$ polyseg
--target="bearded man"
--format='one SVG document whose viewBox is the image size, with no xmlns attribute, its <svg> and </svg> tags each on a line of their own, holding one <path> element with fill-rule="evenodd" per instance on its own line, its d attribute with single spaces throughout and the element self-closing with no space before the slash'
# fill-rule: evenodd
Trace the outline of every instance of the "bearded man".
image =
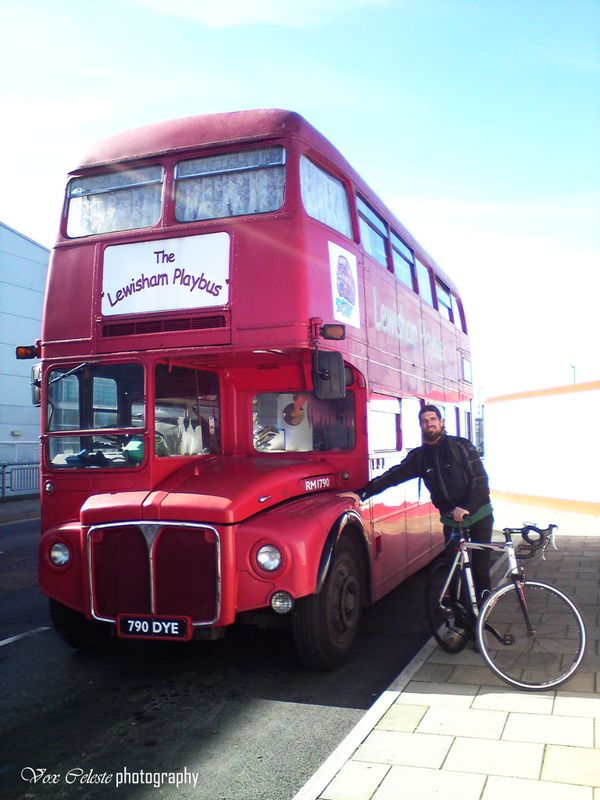
<svg viewBox="0 0 600 800">
<path fill-rule="evenodd" d="M 452 523 L 460 523 L 467 518 L 471 541 L 475 543 L 489 543 L 492 537 L 493 517 L 488 478 L 478 452 L 468 439 L 446 434 L 440 409 L 433 405 L 424 405 L 418 413 L 423 443 L 420 447 L 411 450 L 403 461 L 369 482 L 355 493 L 362 502 L 392 486 L 400 484 L 414 478 L 422 479 L 430 493 L 432 502 L 440 512 L 447 542 L 452 530 Z M 471 550 L 472 572 L 478 599 L 490 590 L 490 550 Z"/>
</svg>

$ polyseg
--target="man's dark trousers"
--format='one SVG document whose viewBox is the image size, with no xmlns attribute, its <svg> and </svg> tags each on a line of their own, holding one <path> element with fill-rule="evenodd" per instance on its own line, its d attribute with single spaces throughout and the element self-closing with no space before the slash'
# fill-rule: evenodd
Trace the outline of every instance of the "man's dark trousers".
<svg viewBox="0 0 600 800">
<path fill-rule="evenodd" d="M 491 589 L 489 572 L 491 559 L 491 550 L 470 550 L 469 555 L 477 598 L 481 599 L 482 592 Z M 491 542 L 493 527 L 493 515 L 490 514 L 470 526 L 470 540 L 475 543 L 487 544 Z M 452 559 L 454 555 L 450 539 L 453 529 L 448 526 L 444 526 L 444 532 L 448 554 Z"/>
</svg>

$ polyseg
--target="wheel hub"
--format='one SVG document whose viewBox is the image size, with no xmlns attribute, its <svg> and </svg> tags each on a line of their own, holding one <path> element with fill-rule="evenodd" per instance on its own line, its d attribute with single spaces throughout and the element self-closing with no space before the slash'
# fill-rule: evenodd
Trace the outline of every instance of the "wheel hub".
<svg viewBox="0 0 600 800">
<path fill-rule="evenodd" d="M 336 626 L 341 633 L 355 626 L 358 612 L 357 599 L 359 595 L 359 586 L 357 578 L 347 570 L 345 569 L 339 571 L 336 576 L 335 587 L 334 618 Z"/>
</svg>

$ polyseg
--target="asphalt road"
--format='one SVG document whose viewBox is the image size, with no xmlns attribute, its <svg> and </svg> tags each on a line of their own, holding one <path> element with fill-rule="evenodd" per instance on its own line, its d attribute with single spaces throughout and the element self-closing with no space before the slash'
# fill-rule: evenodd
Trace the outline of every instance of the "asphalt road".
<svg viewBox="0 0 600 800">
<path fill-rule="evenodd" d="M 335 748 L 428 637 L 423 605 L 424 574 L 416 575 L 364 614 L 362 634 L 351 662 L 333 674 L 308 671 L 297 662 L 288 632 L 235 628 L 223 641 L 183 644 L 120 642 L 99 656 L 73 653 L 50 629 L 46 600 L 36 586 L 37 521 L 0 526 L 0 796 L 6 800 L 119 797 L 128 798 L 189 798 L 196 800 L 289 800 Z M 32 631 L 31 635 L 4 644 L 7 639 Z M 178 788 L 166 781 L 178 779 L 187 781 Z"/>
</svg>

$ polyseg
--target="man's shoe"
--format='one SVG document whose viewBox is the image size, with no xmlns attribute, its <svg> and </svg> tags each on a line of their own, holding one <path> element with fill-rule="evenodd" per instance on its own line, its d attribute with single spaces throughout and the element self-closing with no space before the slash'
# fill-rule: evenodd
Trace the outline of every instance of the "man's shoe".
<svg viewBox="0 0 600 800">
<path fill-rule="evenodd" d="M 447 634 L 444 640 L 446 644 L 450 647 L 458 647 L 462 642 L 467 635 L 467 631 L 462 628 L 455 627 L 448 630 Z"/>
</svg>

